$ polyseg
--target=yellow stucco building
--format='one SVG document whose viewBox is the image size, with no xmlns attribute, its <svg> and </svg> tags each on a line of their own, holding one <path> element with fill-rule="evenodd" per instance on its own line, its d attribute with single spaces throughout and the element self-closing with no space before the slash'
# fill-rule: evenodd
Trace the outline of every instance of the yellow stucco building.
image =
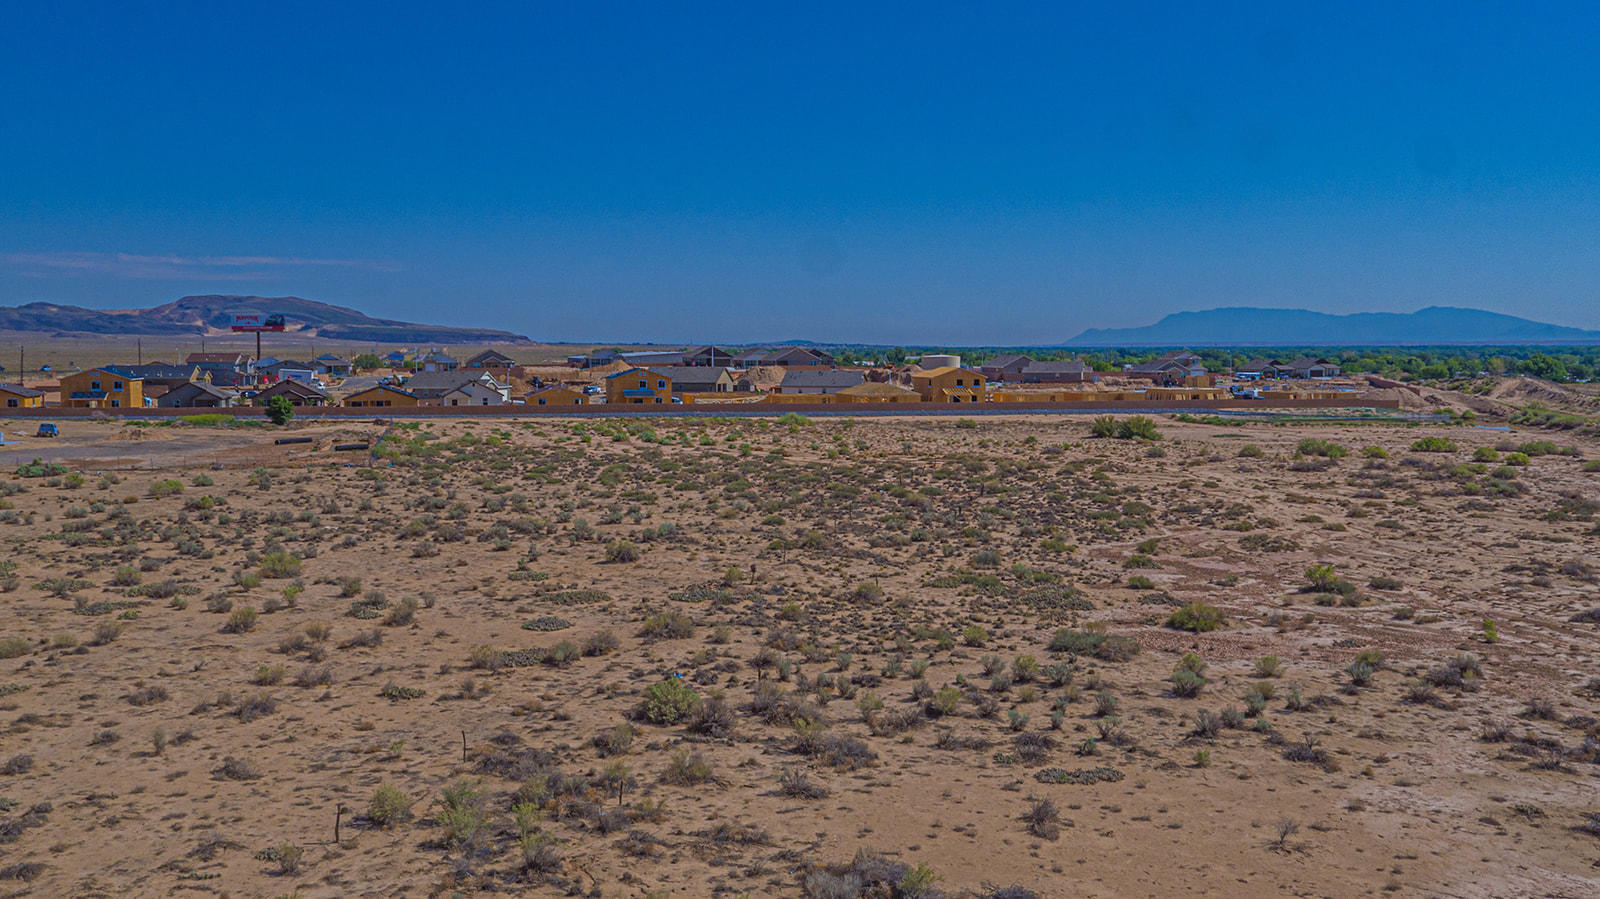
<svg viewBox="0 0 1600 899">
<path fill-rule="evenodd" d="M 69 408 L 144 408 L 143 379 L 131 373 L 109 366 L 89 370 L 60 378 L 60 393 L 63 406 Z"/>
</svg>

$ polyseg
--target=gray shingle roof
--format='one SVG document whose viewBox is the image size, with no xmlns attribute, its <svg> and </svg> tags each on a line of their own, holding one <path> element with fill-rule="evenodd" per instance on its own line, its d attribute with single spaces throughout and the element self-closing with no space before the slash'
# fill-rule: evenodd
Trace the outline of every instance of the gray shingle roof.
<svg viewBox="0 0 1600 899">
<path fill-rule="evenodd" d="M 841 389 L 854 386 L 863 382 L 864 376 L 862 372 L 854 370 L 797 370 L 786 372 L 780 386 L 784 389 L 800 389 L 804 388 L 819 389 Z"/>
</svg>

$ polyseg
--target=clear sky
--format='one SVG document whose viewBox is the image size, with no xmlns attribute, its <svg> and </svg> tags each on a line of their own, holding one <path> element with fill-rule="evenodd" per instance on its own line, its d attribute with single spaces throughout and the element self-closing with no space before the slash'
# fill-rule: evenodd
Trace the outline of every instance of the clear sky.
<svg viewBox="0 0 1600 899">
<path fill-rule="evenodd" d="M 742 341 L 800 338 L 896 343 L 1019 344 L 1060 342 L 1084 328 L 1143 325 L 1168 312 L 1237 304 L 1331 311 L 1408 311 L 1434 303 L 1471 306 L 1600 329 L 1600 5 L 1589 3 L 892 3 L 806 4 L 410 3 L 378 3 L 11 3 L 0 26 L 0 304 L 48 300 L 108 308 L 154 304 L 192 293 L 300 295 L 394 317 L 510 328 L 540 339 Z"/>
</svg>

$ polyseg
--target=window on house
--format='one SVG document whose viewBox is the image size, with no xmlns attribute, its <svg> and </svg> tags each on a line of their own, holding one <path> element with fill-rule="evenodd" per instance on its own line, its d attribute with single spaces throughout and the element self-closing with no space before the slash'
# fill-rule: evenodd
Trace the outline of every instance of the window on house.
<svg viewBox="0 0 1600 899">
<path fill-rule="evenodd" d="M 110 402 L 111 407 L 115 408 L 121 406 L 120 400 L 116 399 L 112 399 Z"/>
<path fill-rule="evenodd" d="M 17 408 L 19 405 L 19 401 L 14 398 L 7 398 L 6 405 L 9 408 Z"/>
<path fill-rule="evenodd" d="M 114 381 L 112 389 L 119 391 L 123 389 L 123 381 Z"/>
<path fill-rule="evenodd" d="M 641 379 L 638 384 L 638 389 L 647 389 L 648 385 L 646 379 Z"/>
<path fill-rule="evenodd" d="M 964 386 L 964 380 L 957 378 L 954 384 L 958 387 Z"/>
<path fill-rule="evenodd" d="M 538 405 L 546 405 L 546 398 L 539 398 L 537 402 Z"/>
<path fill-rule="evenodd" d="M 658 379 L 657 384 L 657 389 L 665 389 L 667 385 L 666 381 L 663 379 Z"/>
<path fill-rule="evenodd" d="M 90 389 L 93 391 L 97 391 L 101 390 L 101 382 L 97 380 L 90 381 Z"/>
</svg>

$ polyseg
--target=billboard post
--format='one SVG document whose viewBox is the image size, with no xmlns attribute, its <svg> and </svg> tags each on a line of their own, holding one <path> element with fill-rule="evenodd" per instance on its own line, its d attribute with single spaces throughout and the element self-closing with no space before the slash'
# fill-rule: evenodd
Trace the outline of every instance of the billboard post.
<svg viewBox="0 0 1600 899">
<path fill-rule="evenodd" d="M 242 313 L 234 315 L 234 322 L 230 329 L 236 333 L 254 333 L 256 337 L 256 351 L 255 358 L 258 363 L 261 358 L 261 333 L 266 332 L 283 332 L 285 328 L 285 317 L 280 313 L 269 314 L 259 313 Z"/>
</svg>

